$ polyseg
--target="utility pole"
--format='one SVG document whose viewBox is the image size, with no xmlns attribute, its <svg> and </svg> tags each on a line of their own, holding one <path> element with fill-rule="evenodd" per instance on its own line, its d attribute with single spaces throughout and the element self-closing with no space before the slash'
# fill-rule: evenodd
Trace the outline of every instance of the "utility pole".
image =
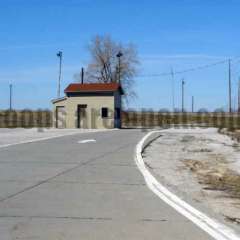
<svg viewBox="0 0 240 240">
<path fill-rule="evenodd" d="M 240 113 L 240 78 L 239 76 L 238 87 L 238 113 Z"/>
<path fill-rule="evenodd" d="M 62 51 L 60 51 L 57 53 L 57 57 L 59 57 L 59 74 L 58 85 L 58 89 L 57 93 L 58 99 L 60 97 L 61 87 L 61 80 L 62 66 L 62 55 L 63 55 Z"/>
<path fill-rule="evenodd" d="M 182 79 L 182 112 L 184 112 L 184 87 L 185 83 L 184 79 Z"/>
<path fill-rule="evenodd" d="M 237 96 L 235 96 L 234 95 L 233 100 L 232 112 L 235 112 L 236 111 L 237 101 Z"/>
<path fill-rule="evenodd" d="M 231 85 L 231 61 L 229 58 L 229 111 L 231 114 L 232 110 L 232 100 Z"/>
<path fill-rule="evenodd" d="M 194 96 L 192 96 L 192 113 L 194 113 Z"/>
<path fill-rule="evenodd" d="M 10 84 L 9 87 L 9 110 L 12 111 L 12 84 Z"/>
<path fill-rule="evenodd" d="M 171 68 L 172 83 L 172 104 L 173 112 L 175 112 L 175 88 L 174 73 L 173 68 Z"/>
<path fill-rule="evenodd" d="M 119 84 L 121 80 L 121 58 L 123 55 L 124 54 L 120 51 L 119 51 L 116 56 L 118 59 L 118 80 Z"/>
</svg>

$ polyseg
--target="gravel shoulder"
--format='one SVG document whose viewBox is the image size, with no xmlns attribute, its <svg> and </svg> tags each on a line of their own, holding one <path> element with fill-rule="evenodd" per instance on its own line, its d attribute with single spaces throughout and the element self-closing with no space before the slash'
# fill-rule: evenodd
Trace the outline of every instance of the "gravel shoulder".
<svg viewBox="0 0 240 240">
<path fill-rule="evenodd" d="M 240 230 L 240 145 L 237 141 L 233 140 L 228 136 L 218 133 L 217 129 L 211 128 L 204 129 L 196 128 L 194 129 L 171 129 L 163 130 L 161 136 L 146 148 L 143 154 L 144 160 L 146 165 L 156 178 L 173 192 L 183 199 L 196 207 L 228 224 L 238 230 Z"/>
</svg>

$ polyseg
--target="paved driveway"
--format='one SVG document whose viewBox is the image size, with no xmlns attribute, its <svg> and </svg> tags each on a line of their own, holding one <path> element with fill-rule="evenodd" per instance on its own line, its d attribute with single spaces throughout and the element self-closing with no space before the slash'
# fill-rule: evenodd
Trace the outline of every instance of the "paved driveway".
<svg viewBox="0 0 240 240">
<path fill-rule="evenodd" d="M 33 240 L 37 239 L 46 240 L 65 240 L 126 239 L 130 240 L 151 239 L 204 240 L 211 239 L 208 235 L 163 202 L 152 193 L 146 186 L 143 178 L 136 167 L 133 157 L 135 145 L 144 134 L 139 130 L 121 130 L 106 132 L 84 133 L 36 142 L 0 148 L 0 240 L 16 239 L 25 240 Z M 77 142 L 87 139 L 95 139 L 97 142 L 81 143 Z"/>
</svg>

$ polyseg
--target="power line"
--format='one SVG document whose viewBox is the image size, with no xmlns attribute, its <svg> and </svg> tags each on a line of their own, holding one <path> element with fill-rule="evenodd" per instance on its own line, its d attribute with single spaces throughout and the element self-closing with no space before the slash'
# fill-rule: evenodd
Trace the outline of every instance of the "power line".
<svg viewBox="0 0 240 240">
<path fill-rule="evenodd" d="M 155 77 L 168 76 L 172 76 L 174 73 L 174 75 L 178 74 L 182 74 L 186 73 L 200 70 L 213 67 L 221 64 L 228 63 L 229 61 L 229 59 L 224 60 L 220 61 L 210 64 L 208 64 L 196 67 L 191 68 L 178 71 L 172 72 L 173 71 L 168 72 L 164 72 L 156 74 L 147 74 L 139 75 L 138 78 L 145 77 Z M 238 56 L 237 58 L 239 58 Z"/>
</svg>

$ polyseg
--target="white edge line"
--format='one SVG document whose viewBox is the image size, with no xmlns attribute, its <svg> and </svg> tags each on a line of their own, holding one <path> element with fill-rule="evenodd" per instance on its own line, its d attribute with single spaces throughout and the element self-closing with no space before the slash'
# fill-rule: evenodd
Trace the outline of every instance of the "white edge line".
<svg viewBox="0 0 240 240">
<path fill-rule="evenodd" d="M 84 139 L 86 140 L 81 140 L 77 142 L 79 143 L 85 143 L 96 142 L 96 140 L 94 139 Z"/>
<path fill-rule="evenodd" d="M 30 140 L 22 141 L 15 143 L 0 145 L 0 149 L 2 148 L 6 148 L 12 146 L 23 144 L 32 143 L 36 142 L 41 141 L 57 138 L 63 137 L 65 136 L 69 136 L 77 134 L 80 134 L 85 133 L 83 134 L 90 133 L 103 132 L 116 130 L 118 129 L 110 129 L 104 130 L 104 129 L 102 130 L 93 130 L 89 132 L 77 132 L 65 134 L 52 136 L 48 137 L 41 138 L 35 139 Z"/>
<path fill-rule="evenodd" d="M 153 192 L 166 203 L 172 207 L 181 214 L 187 218 L 191 221 L 214 238 L 218 240 L 239 240 L 240 238 L 233 230 L 225 225 L 220 223 L 216 220 L 209 217 L 205 214 L 196 209 L 187 203 L 171 192 L 169 190 L 156 180 L 156 179 L 148 170 L 145 165 L 142 157 L 142 153 L 144 144 L 150 136 L 156 133 L 161 133 L 161 131 L 152 131 L 145 135 L 137 145 L 135 155 L 135 159 L 137 166 L 144 177 L 146 183 L 149 188 Z"/>
</svg>

